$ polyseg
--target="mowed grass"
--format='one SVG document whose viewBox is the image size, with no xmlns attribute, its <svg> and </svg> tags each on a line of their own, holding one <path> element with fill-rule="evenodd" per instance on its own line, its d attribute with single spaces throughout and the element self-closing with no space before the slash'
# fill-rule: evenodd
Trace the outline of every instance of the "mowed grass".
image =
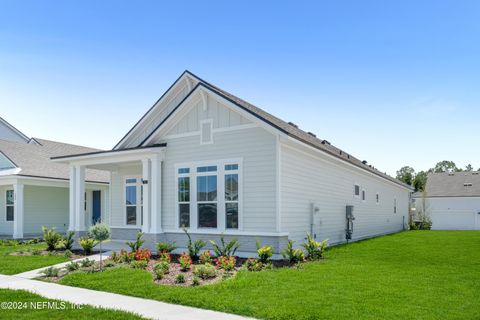
<svg viewBox="0 0 480 320">
<path fill-rule="evenodd" d="M 8 246 L 0 246 L 0 274 L 11 275 L 47 266 L 67 261 L 69 260 L 62 255 L 56 256 L 57 255 L 47 256 L 36 255 L 26 256 L 15 256 L 9 255 L 13 252 L 31 249 L 36 249 L 40 250 L 46 248 L 46 244 L 40 243 L 41 244 Z"/>
<path fill-rule="evenodd" d="M 215 285 L 188 288 L 160 286 L 153 283 L 151 275 L 145 271 L 126 268 L 118 268 L 95 274 L 75 273 L 63 278 L 63 284 L 113 292 L 266 319 L 480 319 L 480 232 L 470 231 L 410 231 L 336 247 L 328 251 L 324 261 L 305 263 L 301 269 L 279 269 L 255 273 L 241 272 L 234 278 Z"/>
<path fill-rule="evenodd" d="M 120 319 L 133 320 L 144 319 L 129 313 L 103 309 L 82 305 L 81 308 L 72 308 L 70 304 L 56 300 L 52 300 L 44 298 L 38 295 L 21 290 L 14 290 L 0 289 L 0 303 L 13 302 L 20 303 L 23 309 L 11 309 L 6 305 L 2 304 L 0 308 L 0 319 L 39 319 L 52 320 L 75 319 L 91 319 L 114 320 Z M 56 302 L 56 304 L 52 304 L 50 309 L 41 302 Z"/>
</svg>

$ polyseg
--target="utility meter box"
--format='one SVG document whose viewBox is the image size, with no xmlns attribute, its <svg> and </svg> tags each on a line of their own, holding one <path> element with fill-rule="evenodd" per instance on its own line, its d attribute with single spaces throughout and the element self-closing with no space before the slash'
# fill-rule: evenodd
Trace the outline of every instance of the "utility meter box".
<svg viewBox="0 0 480 320">
<path fill-rule="evenodd" d="M 351 205 L 347 205 L 346 208 L 346 227 L 345 231 L 346 233 L 345 235 L 347 242 L 352 239 L 353 231 L 353 220 L 355 220 L 355 218 L 353 214 L 354 207 Z"/>
<path fill-rule="evenodd" d="M 355 218 L 353 214 L 354 208 L 355 207 L 351 205 L 347 205 L 346 208 L 346 216 L 347 220 L 354 220 Z"/>
</svg>

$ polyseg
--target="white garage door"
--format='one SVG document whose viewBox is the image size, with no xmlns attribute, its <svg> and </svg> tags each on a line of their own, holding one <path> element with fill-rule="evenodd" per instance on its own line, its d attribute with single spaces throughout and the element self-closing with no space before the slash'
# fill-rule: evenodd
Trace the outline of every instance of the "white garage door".
<svg viewBox="0 0 480 320">
<path fill-rule="evenodd" d="M 448 210 L 442 211 L 436 210 L 430 213 L 432 221 L 432 229 L 437 230 L 480 230 L 480 216 L 477 212 L 473 212 L 470 210 Z"/>
</svg>

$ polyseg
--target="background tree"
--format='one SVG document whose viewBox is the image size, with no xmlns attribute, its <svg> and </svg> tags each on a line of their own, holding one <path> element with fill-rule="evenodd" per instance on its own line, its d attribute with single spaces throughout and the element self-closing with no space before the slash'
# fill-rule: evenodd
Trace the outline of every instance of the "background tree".
<svg viewBox="0 0 480 320">
<path fill-rule="evenodd" d="M 433 169 L 434 172 L 437 173 L 451 171 L 458 172 L 456 171 L 461 171 L 456 165 L 453 161 L 449 161 L 445 160 L 444 161 L 438 162 Z"/>
<path fill-rule="evenodd" d="M 465 171 L 473 171 L 473 166 L 470 164 L 469 164 L 465 167 Z"/>
<path fill-rule="evenodd" d="M 427 172 L 423 171 L 421 171 L 416 174 L 416 175 L 413 182 L 413 185 L 415 189 L 415 191 L 424 191 L 427 179 Z"/>
<path fill-rule="evenodd" d="M 396 176 L 397 179 L 409 185 L 412 185 L 415 175 L 415 171 L 412 167 L 408 166 L 404 166 L 404 167 L 397 171 Z"/>
</svg>

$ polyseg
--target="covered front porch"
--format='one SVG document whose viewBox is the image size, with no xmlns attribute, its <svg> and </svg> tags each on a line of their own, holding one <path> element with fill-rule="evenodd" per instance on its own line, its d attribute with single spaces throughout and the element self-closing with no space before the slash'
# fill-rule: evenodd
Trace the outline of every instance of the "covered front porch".
<svg viewBox="0 0 480 320">
<path fill-rule="evenodd" d="M 134 239 L 139 230 L 145 234 L 145 238 L 150 238 L 155 242 L 158 234 L 162 233 L 161 209 L 162 167 L 166 145 L 162 144 L 143 148 L 126 149 L 118 151 L 99 152 L 53 158 L 54 161 L 68 163 L 70 167 L 69 230 L 74 231 L 79 235 L 83 234 L 89 229 L 85 222 L 84 198 L 85 192 L 85 170 L 90 169 L 108 171 L 110 175 L 110 195 L 108 209 L 102 221 L 110 226 L 112 233 L 112 241 Z"/>
</svg>

